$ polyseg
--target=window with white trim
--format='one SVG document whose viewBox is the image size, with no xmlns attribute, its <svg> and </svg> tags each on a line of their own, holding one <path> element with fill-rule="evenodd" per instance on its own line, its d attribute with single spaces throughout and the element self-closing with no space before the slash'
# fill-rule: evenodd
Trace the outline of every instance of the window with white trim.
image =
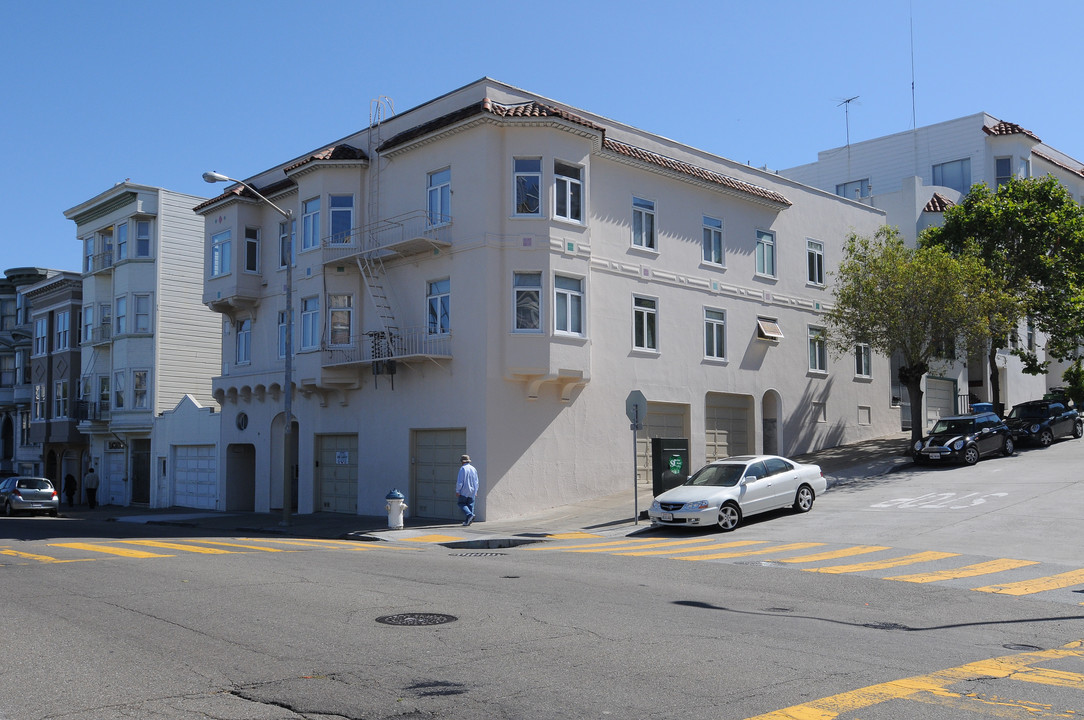
<svg viewBox="0 0 1084 720">
<path fill-rule="evenodd" d="M 136 409 L 149 409 L 149 370 L 133 370 L 133 407 Z"/>
<path fill-rule="evenodd" d="M 60 380 L 55 383 L 54 404 L 54 409 L 53 418 L 60 419 L 68 417 L 69 407 L 69 380 Z"/>
<path fill-rule="evenodd" d="M 809 369 L 811 372 L 826 373 L 828 369 L 827 360 L 827 347 L 825 329 L 821 327 L 809 326 L 808 331 Z"/>
<path fill-rule="evenodd" d="M 46 419 L 46 411 L 47 395 L 45 385 L 34 385 L 33 413 L 31 418 L 36 421 L 41 421 Z"/>
<path fill-rule="evenodd" d="M 133 332 L 138 333 L 150 333 L 152 324 L 151 319 L 151 310 L 152 312 L 151 297 L 149 294 L 134 294 L 133 299 L 134 321 Z"/>
<path fill-rule="evenodd" d="M 514 332 L 541 332 L 541 297 L 542 291 L 541 272 L 513 272 L 514 311 Z"/>
<path fill-rule="evenodd" d="M 656 250 L 655 215 L 655 202 L 637 197 L 633 197 L 632 236 L 632 245 L 652 250 Z"/>
<path fill-rule="evenodd" d="M 529 158 L 513 158 L 514 200 L 513 214 L 519 216 L 541 216 L 542 159 L 537 157 Z"/>
<path fill-rule="evenodd" d="M 128 253 L 128 223 L 120 223 L 115 226 L 116 258 L 117 262 L 127 259 Z"/>
<path fill-rule="evenodd" d="M 1012 157 L 999 157 L 995 159 L 995 168 L 996 184 L 995 189 L 1000 186 L 1009 182 L 1012 178 Z"/>
<path fill-rule="evenodd" d="M 115 297 L 114 308 L 115 312 L 114 317 L 114 336 L 122 335 L 127 333 L 127 316 L 126 309 L 127 305 L 125 296 Z"/>
<path fill-rule="evenodd" d="M 450 279 L 446 278 L 436 281 L 430 281 L 427 285 L 427 330 L 429 335 L 442 335 L 450 333 Z"/>
<path fill-rule="evenodd" d="M 239 365 L 251 363 L 251 319 L 247 318 L 240 321 L 236 326 L 236 349 L 235 362 Z"/>
<path fill-rule="evenodd" d="M 110 376 L 106 374 L 98 377 L 98 401 L 100 406 L 100 410 L 107 411 L 110 409 L 111 397 Z"/>
<path fill-rule="evenodd" d="M 825 282 L 824 255 L 824 247 L 822 242 L 810 239 L 807 239 L 807 282 L 814 285 L 823 286 Z"/>
<path fill-rule="evenodd" d="M 554 163 L 555 187 L 555 195 L 554 216 L 561 219 L 579 222 L 583 221 L 583 201 L 582 168 L 556 159 Z"/>
<path fill-rule="evenodd" d="M 302 229 L 302 250 L 308 250 L 319 246 L 320 238 L 320 197 L 316 197 L 304 201 L 303 206 Z"/>
<path fill-rule="evenodd" d="M 114 373 L 113 384 L 113 409 L 119 410 L 125 408 L 125 385 L 126 377 L 124 371 L 118 371 Z"/>
<path fill-rule="evenodd" d="M 427 201 L 428 221 L 431 226 L 445 225 L 451 223 L 451 172 L 449 167 L 441 170 L 429 173 L 427 177 Z"/>
<path fill-rule="evenodd" d="M 855 376 L 864 378 L 871 377 L 872 373 L 871 367 L 872 363 L 872 358 L 871 345 L 860 343 L 855 346 Z"/>
<path fill-rule="evenodd" d="M 719 265 L 725 265 L 725 261 L 723 241 L 723 223 L 721 219 L 708 216 L 703 216 L 702 222 L 703 226 L 702 235 L 703 262 Z"/>
<path fill-rule="evenodd" d="M 328 294 L 328 330 L 329 344 L 333 346 L 347 346 L 351 344 L 353 304 L 353 296 L 348 294 Z"/>
<path fill-rule="evenodd" d="M 260 270 L 260 229 L 255 227 L 245 227 L 245 272 L 250 273 L 258 273 Z"/>
<path fill-rule="evenodd" d="M 151 222 L 146 220 L 140 220 L 135 222 L 136 229 L 135 242 L 135 257 L 142 258 L 146 258 L 150 257 L 151 240 Z"/>
<path fill-rule="evenodd" d="M 70 311 L 59 311 L 54 314 L 54 334 L 55 336 L 54 351 L 62 351 L 70 349 Z"/>
<path fill-rule="evenodd" d="M 561 334 L 583 335 L 583 279 L 559 275 L 554 276 L 554 312 L 555 332 Z"/>
<path fill-rule="evenodd" d="M 231 230 L 227 229 L 211 236 L 211 277 L 217 277 L 224 276 L 230 274 L 231 270 Z"/>
<path fill-rule="evenodd" d="M 83 272 L 88 273 L 94 269 L 93 265 L 93 261 L 95 250 L 95 240 L 94 236 L 84 238 L 84 249 Z"/>
<path fill-rule="evenodd" d="M 756 246 L 755 250 L 756 268 L 756 274 L 771 277 L 776 277 L 776 255 L 775 234 L 771 232 L 758 230 L 756 233 Z"/>
<path fill-rule="evenodd" d="M 306 350 L 319 348 L 320 319 L 319 314 L 320 305 L 318 296 L 307 297 L 301 300 L 301 349 Z"/>
<path fill-rule="evenodd" d="M 34 355 L 45 355 L 48 351 L 48 321 L 46 317 L 40 317 L 34 320 Z"/>
<path fill-rule="evenodd" d="M 634 348 L 640 350 L 649 350 L 658 351 L 657 324 L 657 299 L 634 295 Z"/>
<path fill-rule="evenodd" d="M 705 350 L 705 357 L 713 359 L 726 359 L 726 343 L 725 334 L 726 320 L 725 311 L 708 308 L 704 308 Z"/>
<path fill-rule="evenodd" d="M 352 235 L 354 224 L 354 197 L 351 193 L 344 195 L 329 195 L 329 210 L 330 234 L 329 243 L 348 244 L 352 242 Z"/>
<path fill-rule="evenodd" d="M 933 184 L 951 188 L 963 193 L 969 192 L 971 185 L 971 173 L 970 158 L 965 158 L 932 166 Z"/>
</svg>

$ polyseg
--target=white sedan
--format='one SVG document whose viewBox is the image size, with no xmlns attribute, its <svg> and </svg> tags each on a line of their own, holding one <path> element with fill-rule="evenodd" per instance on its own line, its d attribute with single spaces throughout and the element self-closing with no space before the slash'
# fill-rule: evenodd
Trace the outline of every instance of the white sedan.
<svg viewBox="0 0 1084 720">
<path fill-rule="evenodd" d="M 703 526 L 717 523 L 723 532 L 737 528 L 744 517 L 789 506 L 799 513 L 809 512 L 818 494 L 826 490 L 826 481 L 819 466 L 803 464 L 772 455 L 730 457 L 710 463 L 699 470 L 683 484 L 659 495 L 649 509 L 649 518 L 655 526 Z"/>
</svg>

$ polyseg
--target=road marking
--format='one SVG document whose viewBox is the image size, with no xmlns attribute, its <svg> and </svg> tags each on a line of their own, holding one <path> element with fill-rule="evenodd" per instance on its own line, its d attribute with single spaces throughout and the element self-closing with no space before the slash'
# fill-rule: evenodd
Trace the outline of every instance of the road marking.
<svg viewBox="0 0 1084 720">
<path fill-rule="evenodd" d="M 722 553 L 715 553 L 704 555 L 682 557 L 676 558 L 680 560 L 695 561 L 738 557 L 779 552 L 784 552 L 821 546 L 825 543 L 809 542 L 811 543 L 795 543 L 766 548 L 738 552 Z"/>
<path fill-rule="evenodd" d="M 641 545 L 650 541 L 645 538 L 639 538 L 629 539 L 625 539 L 612 541 L 602 543 L 582 544 L 550 546 L 544 545 L 527 548 L 529 550 L 574 550 L 584 548 L 607 547 L 634 546 Z"/>
<path fill-rule="evenodd" d="M 675 555 L 680 553 L 699 552 L 717 549 L 762 544 L 767 541 L 759 541 L 745 540 L 704 546 L 688 547 L 680 549 L 671 549 L 638 551 L 625 551 L 612 553 L 616 555 L 627 556 Z"/>
<path fill-rule="evenodd" d="M 253 538 L 239 538 L 242 540 L 258 542 L 263 542 L 332 550 L 337 549 L 348 549 L 361 551 L 370 549 L 366 547 L 359 547 L 360 543 L 352 541 L 342 541 L 315 539 L 303 539 L 289 540 L 274 538 L 261 539 Z"/>
<path fill-rule="evenodd" d="M 201 547 L 196 545 L 152 540 L 119 540 L 118 542 L 125 544 L 135 545 L 203 554 L 235 554 L 234 551 L 224 550 L 216 548 Z"/>
<path fill-rule="evenodd" d="M 866 709 L 891 700 L 914 699 L 923 692 L 938 696 L 960 697 L 960 693 L 950 693 L 945 689 L 956 683 L 976 678 L 1011 679 L 1057 686 L 1072 678 L 1060 672 L 1031 667 L 1039 662 L 1067 658 L 1084 658 L 1084 641 L 1077 641 L 1056 649 L 995 658 L 975 662 L 925 675 L 877 684 L 749 718 L 745 720 L 832 720 L 845 712 Z"/>
<path fill-rule="evenodd" d="M 453 536 L 434 534 L 405 538 L 404 539 L 405 541 L 414 542 L 420 542 L 437 543 L 463 540 L 463 536 Z"/>
<path fill-rule="evenodd" d="M 76 562 L 93 561 L 89 558 L 79 559 L 72 559 L 64 560 L 48 556 L 32 554 L 5 548 L 0 548 L 0 555 L 5 555 L 43 563 L 63 563 Z"/>
<path fill-rule="evenodd" d="M 110 547 L 111 546 L 88 543 L 53 543 L 49 546 L 71 548 L 131 558 L 155 558 L 176 557 L 173 555 L 169 555 L 154 553 L 131 549 Z"/>
<path fill-rule="evenodd" d="M 930 551 L 881 561 L 874 561 L 849 565 L 842 565 L 819 568 L 803 568 L 802 571 L 834 574 L 839 574 L 891 568 L 957 556 L 957 553 L 934 552 Z"/>
<path fill-rule="evenodd" d="M 205 544 L 229 547 L 234 547 L 259 551 L 276 553 L 283 552 L 297 552 L 293 550 L 285 550 L 278 548 L 266 547 L 254 545 L 199 539 L 194 539 L 189 542 L 195 542 Z"/>
<path fill-rule="evenodd" d="M 982 592 L 1004 594 L 1020 596 L 1049 590 L 1065 588 L 1084 583 L 1084 569 L 1034 579 L 999 585 L 992 585 L 973 589 Z"/>
<path fill-rule="evenodd" d="M 831 551 L 781 559 L 777 562 L 790 563 L 796 563 L 813 562 L 836 559 L 892 549 L 887 546 L 852 546 L 852 547 Z"/>
<path fill-rule="evenodd" d="M 887 577 L 883 579 L 916 583 L 925 583 L 964 578 L 996 573 L 1032 565 L 1039 564 L 1038 561 L 1032 561 L 1008 559 L 1000 559 L 966 566 L 954 569 L 950 569 L 933 572 Z"/>
<path fill-rule="evenodd" d="M 597 534 L 582 532 L 569 532 L 565 533 L 548 534 L 546 537 L 554 539 L 581 539 L 598 538 L 603 536 Z"/>
</svg>

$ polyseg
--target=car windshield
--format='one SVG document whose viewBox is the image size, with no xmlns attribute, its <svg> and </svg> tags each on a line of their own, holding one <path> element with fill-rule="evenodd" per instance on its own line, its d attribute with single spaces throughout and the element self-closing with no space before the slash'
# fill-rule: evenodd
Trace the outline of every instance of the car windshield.
<svg viewBox="0 0 1084 720">
<path fill-rule="evenodd" d="M 684 484 L 688 486 L 721 486 L 732 487 L 737 485 L 743 474 L 746 466 L 742 464 L 731 464 L 709 465 L 704 467 L 688 479 Z"/>
<path fill-rule="evenodd" d="M 51 490 L 52 486 L 49 480 L 38 478 L 19 479 L 17 486 L 22 489 Z"/>
<path fill-rule="evenodd" d="M 960 434 L 972 432 L 975 423 L 970 419 L 941 419 L 936 423 L 931 431 L 932 435 L 947 434 Z"/>
<path fill-rule="evenodd" d="M 1046 413 L 1042 406 L 1034 405 L 1020 405 L 1013 408 L 1008 417 L 1010 419 L 1040 419 L 1046 417 Z"/>
</svg>

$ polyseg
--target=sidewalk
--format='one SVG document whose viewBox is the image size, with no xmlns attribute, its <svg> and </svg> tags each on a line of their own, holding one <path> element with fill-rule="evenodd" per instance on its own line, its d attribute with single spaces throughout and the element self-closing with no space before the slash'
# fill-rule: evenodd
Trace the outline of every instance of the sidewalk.
<svg viewBox="0 0 1084 720">
<path fill-rule="evenodd" d="M 636 521 L 632 489 L 581 503 L 553 508 L 531 515 L 502 521 L 478 522 L 468 527 L 452 521 L 437 521 L 406 518 L 404 529 L 388 530 L 386 516 L 366 516 L 326 513 L 291 516 L 289 525 L 282 525 L 282 512 L 270 513 L 200 511 L 181 508 L 151 509 L 136 507 L 106 506 L 91 510 L 81 507 L 71 509 L 61 506 L 60 515 L 72 519 L 142 523 L 194 528 L 217 534 L 267 534 L 326 539 L 377 540 L 406 540 L 426 538 L 435 542 L 478 541 L 495 538 L 541 538 L 553 535 L 581 533 L 624 536 L 650 527 L 645 514 L 653 499 L 649 486 L 638 489 L 635 505 L 642 518 Z M 902 432 L 881 438 L 793 457 L 795 461 L 820 465 L 830 487 L 856 479 L 882 476 L 912 462 L 908 450 L 910 433 Z"/>
</svg>

